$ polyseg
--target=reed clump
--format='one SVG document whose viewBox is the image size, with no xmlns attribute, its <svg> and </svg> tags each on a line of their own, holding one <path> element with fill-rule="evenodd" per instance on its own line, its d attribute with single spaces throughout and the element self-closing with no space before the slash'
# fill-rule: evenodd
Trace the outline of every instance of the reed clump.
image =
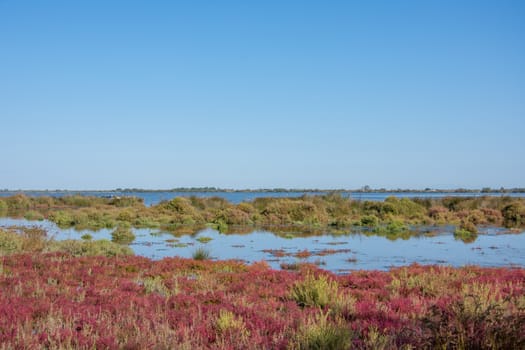
<svg viewBox="0 0 525 350">
<path fill-rule="evenodd" d="M 192 256 L 194 260 L 208 260 L 211 258 L 211 254 L 210 251 L 203 247 L 198 247 L 192 254 Z"/>
</svg>

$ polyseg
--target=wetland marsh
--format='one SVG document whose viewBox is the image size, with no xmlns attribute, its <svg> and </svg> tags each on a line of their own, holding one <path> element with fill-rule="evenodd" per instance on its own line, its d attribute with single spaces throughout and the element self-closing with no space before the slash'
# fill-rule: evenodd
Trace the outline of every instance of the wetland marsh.
<svg viewBox="0 0 525 350">
<path fill-rule="evenodd" d="M 311 263 L 337 273 L 361 269 L 387 270 L 392 267 L 408 265 L 414 263 L 459 266 L 472 265 L 501 267 L 516 266 L 525 267 L 524 198 L 487 196 L 479 197 L 407 198 L 387 197 L 382 201 L 359 201 L 336 194 L 288 196 L 264 197 L 233 203 L 216 196 L 203 196 L 177 197 L 148 206 L 138 197 L 116 197 L 108 198 L 79 196 L 61 197 L 29 197 L 22 195 L 0 198 L 0 229 L 38 227 L 47 233 L 47 237 L 57 241 L 72 240 L 85 241 L 110 240 L 129 246 L 134 254 L 154 259 L 177 256 L 191 258 L 197 249 L 207 250 L 210 258 L 217 260 L 233 259 L 248 263 L 264 260 L 273 268 L 292 269 L 303 263 Z"/>
</svg>

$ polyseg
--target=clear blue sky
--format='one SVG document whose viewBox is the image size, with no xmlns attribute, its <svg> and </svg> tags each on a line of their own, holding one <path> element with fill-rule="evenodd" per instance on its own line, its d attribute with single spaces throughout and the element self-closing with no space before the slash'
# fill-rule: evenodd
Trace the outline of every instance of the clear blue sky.
<svg viewBox="0 0 525 350">
<path fill-rule="evenodd" d="M 325 188 L 357 188 L 366 185 L 377 188 L 525 187 L 525 1 L 484 1 L 285 1 L 108 1 L 0 0 L 0 189 L 110 189 L 119 187 L 170 188 L 182 186 Z"/>
</svg>

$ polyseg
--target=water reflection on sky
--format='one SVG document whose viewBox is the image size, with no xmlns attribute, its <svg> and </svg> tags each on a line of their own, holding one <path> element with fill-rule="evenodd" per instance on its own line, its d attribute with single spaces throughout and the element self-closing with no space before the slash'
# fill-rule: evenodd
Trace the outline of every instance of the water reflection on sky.
<svg viewBox="0 0 525 350">
<path fill-rule="evenodd" d="M 386 270 L 393 266 L 401 266 L 413 263 L 461 266 L 471 264 L 483 266 L 516 266 L 525 267 L 525 232 L 518 234 L 503 233 L 498 229 L 483 229 L 475 242 L 467 244 L 454 238 L 449 228 L 433 236 L 422 235 L 405 240 L 401 239 L 393 240 L 378 236 L 367 236 L 360 233 L 352 233 L 334 236 L 328 235 L 287 239 L 266 231 L 258 231 L 248 234 L 222 234 L 215 230 L 205 229 L 193 235 L 185 235 L 178 237 L 153 229 L 134 229 L 136 239 L 130 246 L 136 254 L 155 259 L 175 256 L 190 257 L 198 247 L 205 247 L 214 259 L 238 259 L 249 263 L 256 261 L 265 260 L 274 268 L 280 268 L 281 264 L 293 264 L 299 262 L 310 262 L 320 264 L 321 268 L 340 273 L 350 270 L 361 269 L 375 269 Z M 29 221 L 22 219 L 0 218 L 0 227 L 19 226 L 38 226 L 46 230 L 49 236 L 57 240 L 78 239 L 87 232 L 95 239 L 111 239 L 111 230 L 103 229 L 98 231 L 67 229 L 60 229 L 54 223 L 47 221 Z M 305 257 L 296 254 L 307 250 L 312 255 Z M 198 240 L 207 237 L 211 239 L 206 244 Z"/>
</svg>

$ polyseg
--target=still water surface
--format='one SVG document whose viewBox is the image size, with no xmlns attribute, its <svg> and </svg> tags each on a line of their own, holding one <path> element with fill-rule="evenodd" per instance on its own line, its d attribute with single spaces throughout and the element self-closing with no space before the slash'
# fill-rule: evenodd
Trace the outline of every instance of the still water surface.
<svg viewBox="0 0 525 350">
<path fill-rule="evenodd" d="M 390 240 L 379 236 L 369 236 L 359 233 L 350 233 L 336 236 L 328 235 L 287 239 L 266 231 L 255 231 L 249 234 L 222 234 L 212 229 L 204 229 L 193 235 L 186 235 L 179 237 L 153 229 L 133 229 L 136 239 L 130 246 L 136 254 L 154 259 L 177 256 L 189 258 L 198 247 L 205 247 L 214 259 L 237 259 L 248 263 L 265 260 L 274 268 L 280 268 L 282 264 L 291 264 L 299 262 L 310 262 L 320 264 L 320 267 L 338 273 L 359 269 L 373 269 L 386 270 L 394 266 L 401 266 L 413 263 L 461 266 L 472 264 L 483 266 L 516 266 L 525 267 L 525 232 L 512 234 L 500 229 L 483 227 L 476 241 L 468 244 L 454 238 L 453 227 L 440 229 L 431 236 L 421 235 L 407 239 Z M 54 223 L 47 221 L 30 221 L 23 219 L 0 218 L 0 227 L 19 226 L 37 226 L 46 230 L 49 236 L 57 240 L 70 239 L 79 239 L 84 234 L 89 233 L 96 239 L 111 239 L 111 230 L 104 229 L 98 231 L 67 229 L 60 229 Z M 294 255 L 307 249 L 313 255 L 303 258 Z M 198 240 L 203 237 L 211 238 L 210 242 L 202 243 Z"/>
</svg>

